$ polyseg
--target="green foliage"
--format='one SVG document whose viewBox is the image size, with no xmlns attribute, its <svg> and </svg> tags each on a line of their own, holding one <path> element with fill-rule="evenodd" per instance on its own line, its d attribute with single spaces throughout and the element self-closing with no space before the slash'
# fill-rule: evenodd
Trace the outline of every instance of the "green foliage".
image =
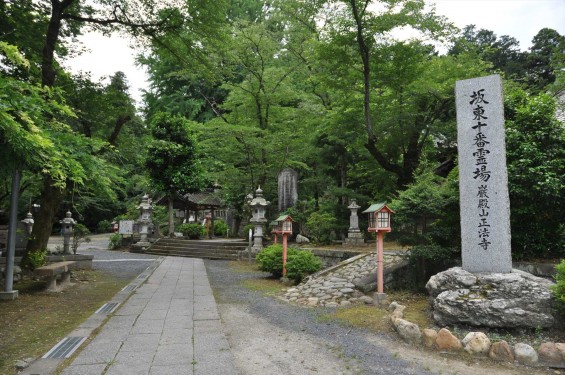
<svg viewBox="0 0 565 375">
<path fill-rule="evenodd" d="M 565 128 L 555 117 L 555 100 L 548 95 L 529 96 L 523 90 L 515 89 L 506 94 L 505 109 L 507 120 L 506 138 L 512 238 L 513 259 L 534 258 L 553 258 L 562 256 L 565 243 L 565 226 L 562 221 L 565 216 L 565 148 Z"/>
<path fill-rule="evenodd" d="M 266 247 L 258 253 L 256 257 L 256 261 L 258 264 L 261 271 L 267 272 L 271 273 L 274 277 L 278 278 L 282 277 L 283 265 L 282 256 L 283 258 L 283 248 L 281 244 L 273 244 L 273 245 Z M 298 250 L 294 248 L 289 247 L 287 250 L 287 262 L 288 260 L 288 256 L 296 254 Z"/>
<path fill-rule="evenodd" d="M 214 223 L 214 235 L 217 236 L 226 236 L 226 235 L 228 231 L 228 226 L 225 221 L 221 220 L 215 220 Z"/>
<path fill-rule="evenodd" d="M 310 274 L 314 273 L 320 270 L 322 265 L 321 260 L 317 256 L 312 253 L 308 251 L 299 251 L 291 255 L 288 255 L 287 260 L 287 277 L 294 280 L 298 283 L 306 276 Z"/>
<path fill-rule="evenodd" d="M 560 263 L 556 267 L 556 273 L 555 278 L 556 284 L 552 287 L 552 291 L 556 301 L 557 309 L 565 318 L 565 259 L 562 259 Z"/>
<path fill-rule="evenodd" d="M 453 264 L 453 260 L 457 258 L 460 255 L 456 249 L 443 247 L 435 245 L 428 245 L 426 246 L 415 246 L 411 249 L 410 253 L 409 260 L 411 264 L 415 264 L 422 259 L 426 260 L 431 261 L 435 264 L 442 266 L 449 266 Z"/>
<path fill-rule="evenodd" d="M 321 267 L 321 263 L 320 259 L 310 252 L 296 249 L 297 248 L 287 247 L 287 277 L 298 282 L 305 276 L 318 271 Z M 257 254 L 256 260 L 260 270 L 271 273 L 274 277 L 279 278 L 282 276 L 283 268 L 283 248 L 281 244 L 275 244 L 265 248 Z"/>
<path fill-rule="evenodd" d="M 191 223 L 193 224 L 185 223 L 185 224 L 178 225 L 177 230 L 183 234 L 183 236 L 186 236 L 191 239 L 198 239 L 206 233 L 205 228 L 205 227 L 199 224 Z"/>
<path fill-rule="evenodd" d="M 313 212 L 309 217 L 306 223 L 307 231 L 313 241 L 322 244 L 329 244 L 333 238 L 333 234 L 337 228 L 338 223 L 334 215 L 329 213 L 317 212 Z"/>
<path fill-rule="evenodd" d="M 99 221 L 96 228 L 96 232 L 99 233 L 107 233 L 112 231 L 112 225 L 110 221 L 108 220 L 103 220 Z"/>
<path fill-rule="evenodd" d="M 430 166 L 423 165 L 414 182 L 408 186 L 406 190 L 400 192 L 397 198 L 392 201 L 390 207 L 396 212 L 393 219 L 395 229 L 389 235 L 391 239 L 395 239 L 401 246 L 408 246 L 434 244 L 446 247 L 455 247 L 460 246 L 459 207 L 458 175 L 457 168 L 453 170 L 447 178 L 438 177 Z"/>
<path fill-rule="evenodd" d="M 71 246 L 73 253 L 76 254 L 78 247 L 81 242 L 89 242 L 92 240 L 88 236 L 90 233 L 89 229 L 84 225 L 80 223 L 78 223 L 74 225 L 73 230 L 73 234 Z"/>
<path fill-rule="evenodd" d="M 111 250 L 115 250 L 121 247 L 122 245 L 122 235 L 118 234 L 119 233 L 115 233 L 111 235 L 110 234 L 108 248 Z"/>
<path fill-rule="evenodd" d="M 47 251 L 45 248 L 44 250 L 40 250 L 29 252 L 28 251 L 25 257 L 21 264 L 22 267 L 31 270 L 33 270 L 46 264 L 47 262 Z"/>
<path fill-rule="evenodd" d="M 449 248 L 436 245 L 427 245 L 423 246 L 415 246 L 411 249 L 409 259 L 410 272 L 406 272 L 406 276 L 404 282 L 406 286 L 415 290 L 421 291 L 425 291 L 425 285 L 431 276 L 436 274 L 456 265 L 456 261 L 460 256 L 460 251 L 456 248 Z"/>
<path fill-rule="evenodd" d="M 152 120 L 150 125 L 151 133 L 154 139 L 148 148 L 148 156 L 145 162 L 152 180 L 156 187 L 163 192 L 177 191 L 183 193 L 197 191 L 203 186 L 203 175 L 196 149 L 196 142 L 189 132 L 188 122 L 181 117 L 171 115 L 164 113 L 158 113 Z"/>
</svg>

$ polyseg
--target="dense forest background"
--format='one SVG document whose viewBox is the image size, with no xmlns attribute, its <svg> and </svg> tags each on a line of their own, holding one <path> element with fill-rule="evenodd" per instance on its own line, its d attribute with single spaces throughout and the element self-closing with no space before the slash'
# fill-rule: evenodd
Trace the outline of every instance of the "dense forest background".
<svg viewBox="0 0 565 375">
<path fill-rule="evenodd" d="M 290 211 L 304 233 L 320 243 L 338 239 L 347 233 L 350 198 L 365 206 L 374 201 L 389 201 L 396 212 L 393 231 L 389 237 L 434 257 L 456 257 L 460 245 L 454 81 L 489 74 L 502 74 L 504 85 L 513 253 L 515 259 L 564 257 L 565 142 L 562 110 L 565 94 L 565 36 L 545 27 L 536 34 L 528 51 L 521 51 L 517 39 L 470 25 L 460 31 L 446 19 L 426 11 L 423 0 L 340 1 L 258 0 L 176 1 L 104 0 L 0 0 L 0 211 L 8 212 L 11 179 L 15 170 L 22 171 L 20 217 L 33 207 L 36 224 L 28 251 L 43 250 L 56 222 L 68 211 L 94 231 L 100 222 L 134 210 L 144 192 L 154 196 L 199 190 L 218 182 L 224 201 L 240 219 L 247 216 L 245 197 L 260 185 L 271 204 L 269 219 L 276 218 L 277 173 L 287 166 L 299 172 L 299 203 Z M 123 72 L 115 72 L 108 84 L 94 81 L 87 75 L 74 75 L 62 68 L 64 60 L 75 54 L 73 38 L 91 30 L 129 35 L 146 51 L 137 60 L 149 71 L 150 89 L 144 94 L 142 107 L 136 108 Z M 412 29 L 415 38 L 399 39 L 399 30 Z"/>
</svg>

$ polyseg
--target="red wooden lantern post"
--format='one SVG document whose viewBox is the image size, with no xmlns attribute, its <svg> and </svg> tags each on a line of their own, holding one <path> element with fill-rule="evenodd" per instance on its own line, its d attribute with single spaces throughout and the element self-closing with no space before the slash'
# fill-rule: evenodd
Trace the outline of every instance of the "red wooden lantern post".
<svg viewBox="0 0 565 375">
<path fill-rule="evenodd" d="M 368 222 L 368 232 L 376 232 L 377 236 L 376 246 L 377 256 L 377 291 L 379 300 L 384 298 L 384 252 L 383 233 L 391 231 L 390 221 L 392 213 L 395 213 L 384 203 L 378 203 L 372 205 L 362 213 L 369 213 Z"/>
<path fill-rule="evenodd" d="M 278 236 L 276 235 L 280 234 L 278 230 L 278 222 L 276 221 L 272 221 L 270 224 L 270 225 L 272 228 L 271 233 L 274 234 L 274 244 L 277 244 L 278 240 L 277 239 Z"/>
<path fill-rule="evenodd" d="M 292 226 L 293 220 L 290 215 L 283 215 L 276 219 L 278 223 L 278 229 L 276 233 L 282 234 L 283 238 L 283 277 L 286 277 L 286 273 L 287 251 L 287 239 L 289 234 L 292 234 Z"/>
</svg>

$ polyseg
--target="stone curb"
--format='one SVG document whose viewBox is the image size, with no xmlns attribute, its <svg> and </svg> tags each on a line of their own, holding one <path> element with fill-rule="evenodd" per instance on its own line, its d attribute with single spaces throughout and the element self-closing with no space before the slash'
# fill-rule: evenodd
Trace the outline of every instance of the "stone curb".
<svg viewBox="0 0 565 375">
<path fill-rule="evenodd" d="M 487 356 L 494 360 L 531 366 L 559 368 L 565 368 L 565 343 L 546 342 L 541 344 L 537 351 L 530 345 L 523 343 L 517 343 L 513 347 L 503 340 L 492 343 L 488 337 L 482 332 L 470 332 L 462 341 L 444 327 L 438 331 L 427 328 L 421 331 L 417 325 L 404 319 L 404 306 L 392 301 L 389 307 L 391 321 L 399 336 L 406 342 L 412 345 L 418 346 L 422 345 L 429 349 L 438 351 L 442 353 L 464 351 L 476 357 Z"/>
<path fill-rule="evenodd" d="M 164 257 L 159 257 L 152 261 L 150 266 L 113 297 L 107 304 L 117 303 L 118 308 L 135 292 L 137 288 L 147 281 L 147 280 L 164 260 Z M 116 309 L 106 313 L 94 313 L 83 323 L 67 335 L 67 337 L 84 337 L 88 340 L 93 334 L 96 331 L 106 323 L 108 317 L 113 314 Z M 18 375 L 45 375 L 54 373 L 58 366 L 68 358 L 55 359 L 51 358 L 47 359 L 41 357 L 36 359 L 21 371 Z M 76 349 L 79 350 L 84 346 L 82 345 Z"/>
</svg>

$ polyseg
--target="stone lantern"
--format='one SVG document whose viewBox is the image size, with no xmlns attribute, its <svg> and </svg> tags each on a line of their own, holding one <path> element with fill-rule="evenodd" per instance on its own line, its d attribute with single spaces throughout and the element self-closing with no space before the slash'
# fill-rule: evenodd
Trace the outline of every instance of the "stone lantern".
<svg viewBox="0 0 565 375">
<path fill-rule="evenodd" d="M 152 224 L 151 218 L 152 210 L 152 206 L 150 202 L 147 193 L 142 197 L 142 201 L 138 208 L 140 212 L 140 216 L 137 221 L 139 228 L 140 240 L 134 245 L 139 248 L 144 249 L 149 248 L 150 244 L 147 239 L 148 235 L 149 229 L 150 224 Z"/>
<path fill-rule="evenodd" d="M 251 208 L 252 216 L 250 221 L 254 226 L 254 243 L 252 247 L 252 251 L 256 253 L 263 249 L 263 245 L 262 241 L 263 235 L 263 224 L 267 223 L 267 219 L 265 217 L 266 212 L 266 208 L 271 202 L 266 201 L 262 194 L 263 192 L 260 187 L 257 188 L 255 196 L 249 204 Z"/>
<path fill-rule="evenodd" d="M 350 226 L 348 232 L 348 236 L 345 240 L 345 245 L 359 246 L 364 244 L 364 237 L 359 228 L 358 217 L 357 211 L 361 207 L 357 205 L 357 204 L 355 199 L 352 199 L 351 203 L 347 208 L 351 210 L 350 221 Z"/>
<path fill-rule="evenodd" d="M 31 235 L 33 229 L 34 221 L 33 217 L 31 213 L 32 212 L 28 212 L 25 219 L 21 220 L 21 222 L 25 225 L 28 236 Z"/>
<path fill-rule="evenodd" d="M 70 247 L 71 238 L 73 234 L 73 228 L 76 222 L 72 217 L 71 211 L 66 211 L 66 217 L 59 222 L 62 224 L 62 233 L 64 241 L 63 244 L 63 254 L 71 254 Z"/>
</svg>

